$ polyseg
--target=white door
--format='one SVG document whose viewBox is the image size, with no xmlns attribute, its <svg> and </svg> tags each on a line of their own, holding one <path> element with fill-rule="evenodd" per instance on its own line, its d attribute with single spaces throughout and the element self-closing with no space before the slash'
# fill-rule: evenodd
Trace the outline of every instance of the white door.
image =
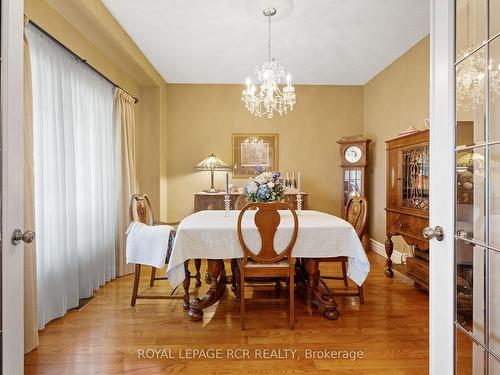
<svg viewBox="0 0 500 375">
<path fill-rule="evenodd" d="M 1 0 L 1 147 L 0 151 L 2 174 L 0 186 L 1 200 L 1 294 L 2 326 L 1 324 L 2 373 L 6 375 L 23 374 L 23 245 L 14 246 L 11 241 L 11 237 L 15 229 L 23 229 L 23 141 L 24 137 L 23 116 L 23 1 L 15 0 Z"/>
<path fill-rule="evenodd" d="M 430 151 L 431 166 L 430 229 L 442 226 L 444 237 L 440 240 L 435 236 L 430 243 L 430 373 L 436 375 L 460 374 L 489 375 L 500 375 L 500 0 L 431 0 L 431 118 Z"/>
</svg>

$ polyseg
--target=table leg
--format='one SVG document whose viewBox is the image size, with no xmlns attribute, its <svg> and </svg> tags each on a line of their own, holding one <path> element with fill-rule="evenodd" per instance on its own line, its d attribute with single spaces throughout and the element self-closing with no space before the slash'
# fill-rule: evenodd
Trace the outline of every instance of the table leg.
<svg viewBox="0 0 500 375">
<path fill-rule="evenodd" d="M 208 260 L 208 271 L 211 281 L 209 290 L 202 299 L 196 298 L 192 300 L 189 306 L 188 316 L 191 321 L 198 321 L 202 319 L 203 315 L 203 309 L 210 306 L 222 298 L 226 288 L 226 275 L 223 260 L 212 260 Z"/>
<path fill-rule="evenodd" d="M 232 290 L 234 293 L 237 300 L 238 302 L 240 298 L 240 270 L 239 266 L 238 259 L 231 259 L 231 263 L 232 279 L 231 277 Z"/>
<path fill-rule="evenodd" d="M 339 313 L 337 309 L 337 304 L 333 296 L 329 295 L 323 295 L 318 288 L 319 280 L 319 261 L 312 259 L 305 259 L 304 264 L 307 275 L 306 294 L 306 302 L 309 313 L 312 314 L 312 305 L 315 305 L 319 311 L 323 311 L 323 316 L 328 319 L 335 320 L 338 318 Z"/>
<path fill-rule="evenodd" d="M 195 277 L 196 281 L 195 285 L 196 287 L 200 287 L 201 285 L 201 275 L 200 271 L 201 265 L 201 259 L 196 259 L 195 260 L 194 259 L 196 272 Z"/>
<path fill-rule="evenodd" d="M 387 278 L 392 278 L 394 274 L 392 268 L 392 262 L 391 257 L 393 253 L 393 249 L 392 234 L 388 232 L 387 237 L 387 238 L 385 242 L 385 250 L 387 257 L 385 274 Z"/>
<path fill-rule="evenodd" d="M 183 307 L 185 310 L 189 309 L 190 294 L 189 293 L 190 281 L 189 260 L 184 261 L 185 278 L 182 284 L 183 284 L 184 293 L 183 302 Z"/>
</svg>

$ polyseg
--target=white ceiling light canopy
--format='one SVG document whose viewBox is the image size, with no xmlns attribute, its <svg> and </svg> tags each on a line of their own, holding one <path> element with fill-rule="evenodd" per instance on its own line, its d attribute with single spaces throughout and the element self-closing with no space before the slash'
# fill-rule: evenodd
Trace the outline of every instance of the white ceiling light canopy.
<svg viewBox="0 0 500 375">
<path fill-rule="evenodd" d="M 266 116 L 271 119 L 276 111 L 280 116 L 293 110 L 293 107 L 296 102 L 295 88 L 291 84 L 291 76 L 289 72 L 286 76 L 286 85 L 282 88 L 279 86 L 285 76 L 285 70 L 282 64 L 275 60 L 271 54 L 271 20 L 277 13 L 277 9 L 272 7 L 265 7 L 262 13 L 268 20 L 269 33 L 268 34 L 268 60 L 255 67 L 255 71 L 259 84 L 259 91 L 257 92 L 256 86 L 251 84 L 250 77 L 246 81 L 246 89 L 242 91 L 242 99 L 245 103 L 246 108 L 253 114 L 258 117 Z"/>
<path fill-rule="evenodd" d="M 274 23 L 288 17 L 291 13 L 293 9 L 293 0 L 248 0 L 246 6 L 246 12 L 250 15 L 252 19 L 256 19 L 266 23 L 269 21 L 267 19 L 262 17 L 263 9 L 269 9 L 274 8 L 276 11 L 272 18 Z"/>
</svg>

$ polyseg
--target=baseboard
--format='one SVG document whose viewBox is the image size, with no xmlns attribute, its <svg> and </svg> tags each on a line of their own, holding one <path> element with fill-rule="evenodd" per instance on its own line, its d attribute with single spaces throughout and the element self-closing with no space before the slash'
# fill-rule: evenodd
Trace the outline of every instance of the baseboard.
<svg viewBox="0 0 500 375">
<path fill-rule="evenodd" d="M 373 239 L 370 239 L 370 246 L 371 250 L 372 250 L 378 254 L 383 256 L 383 257 L 387 258 L 387 257 L 384 244 L 381 243 Z M 391 259 L 393 263 L 400 264 L 402 259 L 403 255 L 402 253 L 396 250 L 393 250 L 393 255 L 392 253 Z"/>
</svg>

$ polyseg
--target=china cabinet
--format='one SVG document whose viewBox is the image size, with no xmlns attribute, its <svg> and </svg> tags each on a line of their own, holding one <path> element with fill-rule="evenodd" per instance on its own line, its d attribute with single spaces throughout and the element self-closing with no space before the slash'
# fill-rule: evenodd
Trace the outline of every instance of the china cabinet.
<svg viewBox="0 0 500 375">
<path fill-rule="evenodd" d="M 428 240 L 423 237 L 423 229 L 428 226 L 429 206 L 429 131 L 425 130 L 386 141 L 387 156 L 386 211 L 386 235 L 385 250 L 388 258 L 385 272 L 387 277 L 393 277 L 392 261 L 393 247 L 392 236 L 402 236 L 407 244 L 414 247 L 413 255 L 406 257 L 406 263 L 400 270 L 422 287 L 428 288 L 429 269 L 428 262 L 428 255 L 429 245 Z"/>
</svg>

